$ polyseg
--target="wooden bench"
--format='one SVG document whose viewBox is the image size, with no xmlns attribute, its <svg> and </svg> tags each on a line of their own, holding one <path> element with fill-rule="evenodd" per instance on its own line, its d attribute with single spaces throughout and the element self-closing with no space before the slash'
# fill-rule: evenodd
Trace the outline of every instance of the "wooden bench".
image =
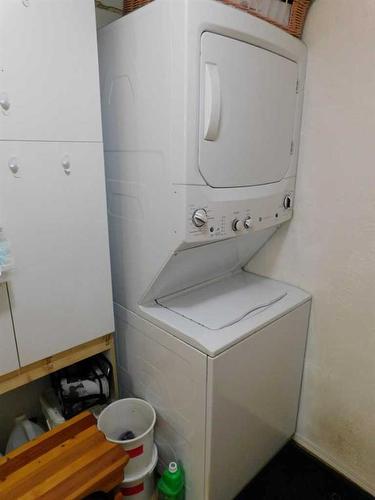
<svg viewBox="0 0 375 500">
<path fill-rule="evenodd" d="M 124 468 L 129 458 L 123 448 L 107 441 L 104 435 L 97 429 L 95 416 L 88 412 L 84 412 L 79 415 L 8 454 L 0 459 L 0 500 L 25 499 L 65 500 L 80 499 L 96 491 L 110 492 L 124 480 Z"/>
</svg>

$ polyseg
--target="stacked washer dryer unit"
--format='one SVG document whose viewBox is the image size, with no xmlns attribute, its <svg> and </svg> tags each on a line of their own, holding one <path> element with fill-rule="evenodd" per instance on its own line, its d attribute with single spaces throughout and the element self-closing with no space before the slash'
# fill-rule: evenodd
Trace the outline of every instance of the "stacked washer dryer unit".
<svg viewBox="0 0 375 500">
<path fill-rule="evenodd" d="M 245 272 L 242 268 L 281 224 L 292 217 L 306 57 L 305 45 L 280 30 L 241 11 L 212 0 L 157 0 L 100 30 L 99 43 L 110 237 L 116 313 L 120 381 L 124 395 L 135 395 L 150 401 L 158 412 L 157 439 L 162 466 L 172 459 L 179 459 L 186 469 L 187 500 L 230 500 L 280 448 L 295 431 L 311 296 L 295 287 Z"/>
</svg>

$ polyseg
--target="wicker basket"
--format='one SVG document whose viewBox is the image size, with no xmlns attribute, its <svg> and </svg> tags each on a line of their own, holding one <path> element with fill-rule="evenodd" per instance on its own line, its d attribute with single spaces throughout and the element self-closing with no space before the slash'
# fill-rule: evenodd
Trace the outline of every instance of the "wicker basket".
<svg viewBox="0 0 375 500">
<path fill-rule="evenodd" d="M 282 25 L 273 20 L 254 11 L 237 4 L 234 0 L 217 0 L 224 3 L 248 12 L 248 13 L 265 20 L 278 27 L 286 31 L 296 37 L 301 37 L 307 13 L 312 0 L 293 0 L 288 26 Z M 124 0 L 123 5 L 123 9 L 124 15 L 129 13 L 149 3 L 154 0 Z"/>
<path fill-rule="evenodd" d="M 125 15 L 149 3 L 154 0 L 124 0 L 123 3 L 123 11 L 124 15 Z"/>
</svg>

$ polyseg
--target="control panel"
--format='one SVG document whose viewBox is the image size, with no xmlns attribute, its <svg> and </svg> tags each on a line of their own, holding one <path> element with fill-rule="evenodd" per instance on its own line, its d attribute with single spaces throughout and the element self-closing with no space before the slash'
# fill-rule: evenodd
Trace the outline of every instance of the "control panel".
<svg viewBox="0 0 375 500">
<path fill-rule="evenodd" d="M 210 239 L 215 238 L 226 238 L 254 230 L 255 225 L 251 208 L 243 207 L 233 207 L 228 206 L 225 212 L 223 205 L 219 207 L 214 204 L 208 204 L 198 209 L 191 205 L 190 211 L 191 215 L 189 235 L 202 235 L 206 234 Z"/>
<path fill-rule="evenodd" d="M 231 238 L 268 228 L 282 223 L 291 218 L 293 210 L 294 179 L 284 181 L 283 186 L 267 187 L 260 186 L 259 190 L 260 196 L 244 197 L 246 199 L 232 199 L 236 196 L 224 196 L 230 199 L 214 199 L 224 195 L 224 191 L 216 189 L 209 191 L 199 187 L 189 189 L 188 201 L 186 215 L 186 242 L 201 242 Z M 205 192 L 209 195 L 204 196 Z"/>
</svg>

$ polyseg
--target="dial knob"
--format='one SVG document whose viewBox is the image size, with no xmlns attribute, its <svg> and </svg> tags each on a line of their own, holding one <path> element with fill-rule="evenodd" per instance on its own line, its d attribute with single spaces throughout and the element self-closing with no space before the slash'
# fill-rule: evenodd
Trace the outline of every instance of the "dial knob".
<svg viewBox="0 0 375 500">
<path fill-rule="evenodd" d="M 253 227 L 253 221 L 251 217 L 248 217 L 244 222 L 244 227 L 247 229 L 249 229 Z"/>
<path fill-rule="evenodd" d="M 293 208 L 292 207 L 293 203 L 293 199 L 291 194 L 287 194 L 284 199 L 283 204 L 284 208 L 287 209 Z"/>
<path fill-rule="evenodd" d="M 193 224 L 197 227 L 201 227 L 205 225 L 207 222 L 207 214 L 206 210 L 202 209 L 198 209 L 193 213 L 192 220 Z"/>
<path fill-rule="evenodd" d="M 242 221 L 238 219 L 234 219 L 232 223 L 232 227 L 233 231 L 240 231 L 244 229 L 244 225 Z"/>
</svg>

